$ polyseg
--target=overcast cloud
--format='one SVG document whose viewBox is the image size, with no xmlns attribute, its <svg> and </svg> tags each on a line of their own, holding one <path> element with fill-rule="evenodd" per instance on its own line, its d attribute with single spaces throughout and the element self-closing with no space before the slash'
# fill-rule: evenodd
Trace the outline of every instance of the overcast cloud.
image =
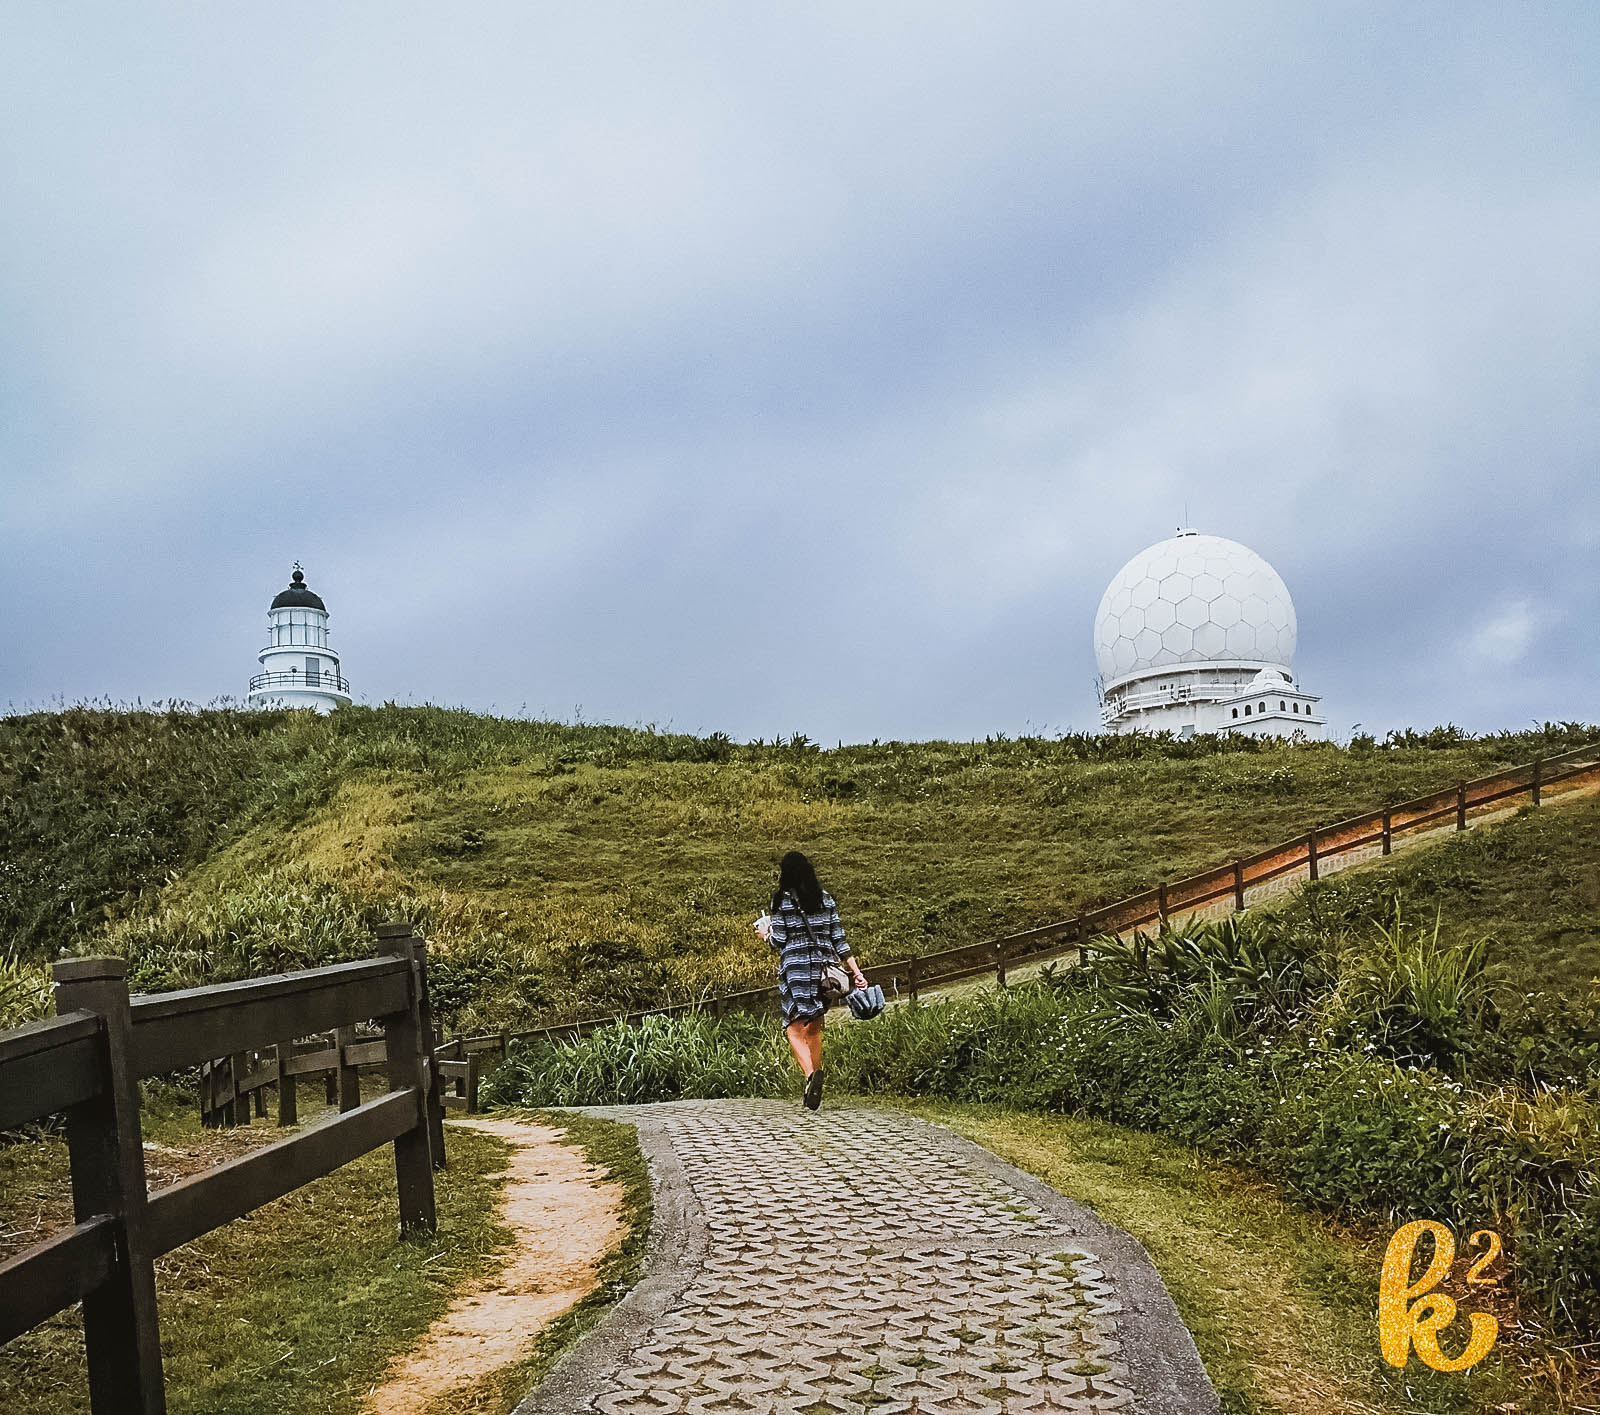
<svg viewBox="0 0 1600 1415">
<path fill-rule="evenodd" d="M 1478 730 L 1600 715 L 1600 63 L 1600 8 L 1452 4 L 525 5 L 7 6 L 0 18 L 0 587 L 0 704 L 242 696 L 264 636 L 265 608 L 297 558 L 333 612 L 333 639 L 360 701 L 428 701 L 754 736 L 803 731 L 825 741 L 1087 729 L 1097 723 L 1090 628 L 1102 588 L 1125 560 L 1184 521 L 1256 548 L 1287 580 L 1301 621 L 1297 672 L 1339 732 L 1453 721 Z"/>
</svg>

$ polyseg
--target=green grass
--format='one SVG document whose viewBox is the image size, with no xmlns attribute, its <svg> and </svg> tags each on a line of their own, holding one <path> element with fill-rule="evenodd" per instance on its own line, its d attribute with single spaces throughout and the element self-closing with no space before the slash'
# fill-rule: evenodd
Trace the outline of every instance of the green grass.
<svg viewBox="0 0 1600 1415">
<path fill-rule="evenodd" d="M 1379 1358 L 1375 1318 L 1377 1277 L 1388 1232 L 1336 1223 L 1289 1200 L 1273 1186 L 1173 1141 L 1096 1121 L 978 1106 L 907 1102 L 912 1112 L 952 1128 L 1095 1209 L 1103 1219 L 1131 1233 L 1150 1253 L 1195 1340 L 1227 1415 L 1512 1415 L 1593 1409 L 1569 1371 L 1525 1365 L 1515 1343 L 1503 1343 L 1483 1364 L 1460 1376 L 1431 1373 L 1414 1360 L 1403 1374 Z"/>
<path fill-rule="evenodd" d="M 736 1016 L 719 1021 L 706 1012 L 675 1016 L 647 1016 L 636 1024 L 609 1025 L 583 1037 L 512 1046 L 509 1058 L 486 1077 L 480 1095 L 485 1106 L 532 1105 L 552 1106 L 647 1103 L 667 1100 L 798 1094 L 799 1078 L 776 1019 Z"/>
<path fill-rule="evenodd" d="M 1585 740 L 1595 729 L 1573 726 L 1473 740 L 1447 729 L 1378 749 L 1217 739 L 1064 738 L 864 745 L 821 751 L 803 740 L 749 745 L 641 730 L 506 721 L 439 709 L 389 707 L 331 714 L 73 711 L 0 719 L 0 932 L 34 968 L 61 948 L 126 953 L 135 987 L 153 990 L 365 955 L 376 920 L 405 912 L 429 928 L 435 1001 L 446 1025 L 465 1030 L 535 1025 L 769 981 L 772 960 L 750 929 L 785 849 L 806 849 L 841 903 L 852 941 L 869 961 L 944 948 L 1058 918 L 1351 814 Z M 37 997 L 24 976 L 16 996 Z"/>
<path fill-rule="evenodd" d="M 1544 991 L 1593 991 L 1600 979 L 1600 798 L 1592 796 L 1537 808 L 1525 807 L 1508 821 L 1453 837 L 1390 862 L 1387 867 L 1342 873 L 1306 889 L 1286 912 L 1287 917 L 1331 931 L 1371 925 L 1391 915 L 1397 901 L 1411 918 L 1439 916 L 1443 938 L 1463 944 L 1484 938 L 1488 957 L 1512 982 Z"/>
<path fill-rule="evenodd" d="M 508 1238 L 495 1215 L 507 1153 L 505 1143 L 487 1135 L 451 1127 L 447 1140 L 449 1168 L 436 1176 L 439 1236 L 424 1242 L 399 1242 L 392 1156 L 387 1146 L 160 1259 L 157 1278 L 168 1407 L 175 1415 L 348 1415 L 392 1358 L 412 1344 L 465 1284 L 494 1265 Z M 60 1415 L 88 1410 L 80 1316 L 65 1312 L 0 1349 L 0 1389 L 7 1391 L 6 1415 Z M 40 1214 L 44 1231 L 66 1218 L 58 1197 L 64 1192 L 65 1146 L 55 1138 L 0 1146 L 0 1209 L 11 1226 L 30 1227 Z M 238 1135 L 201 1130 L 191 1106 L 159 1102 L 146 1109 L 146 1139 L 171 1150 L 213 1157 L 238 1149 Z"/>
<path fill-rule="evenodd" d="M 435 1175 L 439 1233 L 429 1241 L 398 1241 L 392 1153 L 387 1146 L 159 1260 L 157 1282 L 168 1406 L 173 1415 L 352 1415 L 393 1358 L 410 1349 L 459 1292 L 502 1260 L 510 1236 L 497 1217 L 509 1147 L 497 1137 L 462 1126 L 447 1126 L 448 1169 Z M 537 1334 L 529 1355 L 444 1398 L 438 1415 L 504 1415 L 637 1280 L 652 1215 L 648 1179 L 633 1127 L 571 1113 L 533 1112 L 528 1118 L 557 1128 L 622 1189 L 623 1239 L 602 1260 L 598 1285 L 582 1302 Z M 7 1392 L 5 1415 L 88 1415 L 81 1317 L 67 1312 L 0 1349 L 0 1388 Z M 70 1221 L 64 1142 L 46 1136 L 0 1145 L 0 1212 L 6 1219 L 1 1249 L 17 1248 Z M 145 1107 L 145 1135 L 152 1165 L 219 1161 L 280 1133 L 263 1121 L 241 1130 L 203 1130 L 187 1097 L 165 1091 Z M 324 1108 L 302 1105 L 310 1121 Z"/>
</svg>

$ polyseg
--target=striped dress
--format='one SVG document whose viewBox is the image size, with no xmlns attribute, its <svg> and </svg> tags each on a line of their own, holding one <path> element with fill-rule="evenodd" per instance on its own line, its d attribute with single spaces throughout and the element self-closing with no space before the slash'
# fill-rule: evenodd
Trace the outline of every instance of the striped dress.
<svg viewBox="0 0 1600 1415">
<path fill-rule="evenodd" d="M 834 899 L 823 893 L 823 911 L 807 915 L 787 892 L 773 912 L 769 944 L 779 955 L 779 994 L 784 1023 L 820 1018 L 826 1009 L 819 990 L 824 966 L 850 956 L 850 951 Z"/>
</svg>

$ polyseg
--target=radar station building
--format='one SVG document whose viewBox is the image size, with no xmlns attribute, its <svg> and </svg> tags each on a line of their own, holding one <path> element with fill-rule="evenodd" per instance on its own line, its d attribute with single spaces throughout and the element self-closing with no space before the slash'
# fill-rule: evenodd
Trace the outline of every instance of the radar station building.
<svg viewBox="0 0 1600 1415">
<path fill-rule="evenodd" d="M 1232 540 L 1184 529 L 1134 556 L 1110 582 L 1101 601 L 1093 629 L 1105 730 L 1113 732 L 1169 732 L 1183 738 L 1206 732 L 1322 739 L 1326 733 L 1326 718 L 1318 709 L 1320 698 L 1298 687 L 1292 669 L 1298 627 L 1292 599 L 1277 572 L 1255 552 Z"/>
</svg>

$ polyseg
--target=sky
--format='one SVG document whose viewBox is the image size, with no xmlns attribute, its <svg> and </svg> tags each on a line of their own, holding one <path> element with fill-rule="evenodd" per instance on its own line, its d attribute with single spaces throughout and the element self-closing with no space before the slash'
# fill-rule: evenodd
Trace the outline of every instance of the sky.
<svg viewBox="0 0 1600 1415">
<path fill-rule="evenodd" d="M 53 0 L 0 11 L 0 711 L 73 702 L 241 699 L 265 638 L 265 610 L 297 559 L 323 598 L 355 697 L 766 738 L 802 731 L 822 743 L 1094 730 L 1098 722 L 1091 626 L 1104 585 L 1133 554 L 1185 524 L 1246 543 L 1280 571 L 1299 613 L 1296 677 L 1322 700 L 1334 735 L 1451 722 L 1479 732 L 1600 714 L 1600 8 L 1590 3 L 1103 3 L 88 5 Z"/>
</svg>

